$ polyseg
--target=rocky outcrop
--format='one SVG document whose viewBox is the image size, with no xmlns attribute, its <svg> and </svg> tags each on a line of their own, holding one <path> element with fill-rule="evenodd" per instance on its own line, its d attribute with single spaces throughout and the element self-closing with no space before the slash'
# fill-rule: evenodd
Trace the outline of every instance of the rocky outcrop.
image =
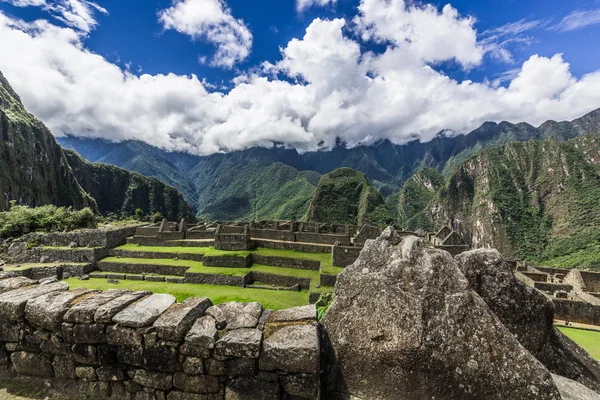
<svg viewBox="0 0 600 400">
<path fill-rule="evenodd" d="M 561 399 L 560 394 L 549 371 L 530 353 L 524 348 L 478 294 L 474 292 L 457 264 L 448 253 L 424 247 L 423 242 L 415 237 L 407 237 L 397 247 L 383 238 L 368 242 L 357 261 L 338 276 L 335 298 L 323 322 L 329 347 L 325 390 L 330 398 L 342 398 L 349 395 L 361 399 L 469 398 L 476 399 Z"/>
<path fill-rule="evenodd" d="M 511 332 L 517 340 L 553 373 L 575 380 L 600 393 L 600 364 L 553 326 L 554 316 L 554 307 L 552 301 L 541 292 L 523 284 L 515 277 L 510 268 L 497 250 L 479 249 L 464 253 L 456 257 L 456 261 L 469 282 L 469 288 L 479 294 L 494 313 Z"/>
</svg>

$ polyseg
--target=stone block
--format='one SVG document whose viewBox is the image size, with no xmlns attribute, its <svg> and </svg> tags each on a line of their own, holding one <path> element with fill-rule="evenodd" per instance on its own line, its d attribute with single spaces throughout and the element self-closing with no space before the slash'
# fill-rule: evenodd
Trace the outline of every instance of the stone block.
<svg viewBox="0 0 600 400">
<path fill-rule="evenodd" d="M 27 286 L 31 286 L 35 284 L 35 281 L 25 277 L 19 276 L 16 277 L 5 279 L 0 280 L 0 294 L 8 292 L 17 289 Z"/>
<path fill-rule="evenodd" d="M 165 277 L 164 276 L 148 275 L 144 277 L 146 281 L 155 282 L 163 282 L 165 281 Z"/>
<path fill-rule="evenodd" d="M 230 331 L 217 342 L 215 346 L 215 353 L 222 356 L 250 358 L 258 358 L 260 350 L 262 337 L 262 332 L 256 329 L 236 329 L 238 330 Z"/>
<path fill-rule="evenodd" d="M 227 328 L 227 330 L 233 330 L 243 328 L 253 328 L 257 327 L 262 311 L 262 305 L 255 302 L 247 303 L 229 302 L 213 306 L 206 310 L 206 314 L 211 316 L 215 319 L 218 330 L 219 329 Z"/>
<path fill-rule="evenodd" d="M 276 311 L 272 313 L 268 321 L 268 323 L 303 322 L 309 322 L 316 321 L 317 317 L 317 311 L 315 305 L 305 305 L 307 306 L 302 306 Z"/>
<path fill-rule="evenodd" d="M 53 333 L 48 340 L 43 340 L 40 344 L 40 349 L 45 353 L 55 355 L 69 355 L 71 352 L 70 345 L 64 342 L 63 338 Z"/>
<path fill-rule="evenodd" d="M 215 345 L 217 337 L 217 330 L 214 318 L 208 316 L 204 316 L 196 321 L 185 337 L 186 344 L 212 349 Z"/>
<path fill-rule="evenodd" d="M 151 347 L 140 347 L 118 346 L 117 351 L 117 359 L 122 363 L 161 372 L 172 372 L 180 370 L 179 354 L 178 349 L 170 346 L 159 345 Z"/>
<path fill-rule="evenodd" d="M 57 292 L 49 293 L 28 301 L 25 308 L 25 318 L 36 327 L 56 332 L 61 332 L 61 326 L 63 322 L 63 318 L 65 314 L 70 307 L 72 302 L 82 297 L 94 293 L 90 290 L 86 289 L 76 289 L 76 290 L 65 292 Z"/>
<path fill-rule="evenodd" d="M 78 363 L 86 365 L 97 365 L 98 363 L 97 353 L 97 349 L 94 345 L 80 344 L 76 344 L 72 346 L 72 353 L 74 358 Z"/>
<path fill-rule="evenodd" d="M 111 325 L 106 327 L 106 340 L 108 344 L 113 345 L 136 346 L 142 346 L 142 334 L 136 329 L 123 327 L 119 325 Z"/>
<path fill-rule="evenodd" d="M 203 347 L 192 345 L 186 342 L 180 348 L 180 352 L 185 355 L 202 358 L 202 359 L 206 359 L 211 357 L 211 350 Z"/>
<path fill-rule="evenodd" d="M 217 377 L 205 375 L 188 375 L 184 373 L 178 372 L 173 375 L 173 383 L 176 388 L 185 392 L 192 393 L 206 394 L 209 393 L 217 393 L 219 390 L 219 380 Z"/>
<path fill-rule="evenodd" d="M 54 370 L 54 374 L 57 379 L 77 379 L 76 370 L 77 365 L 72 356 L 68 355 L 63 356 L 55 356 L 52 362 L 52 365 Z"/>
<path fill-rule="evenodd" d="M 64 282 L 58 282 L 50 284 L 28 287 L 0 294 L 0 319 L 15 321 L 24 315 L 26 305 L 28 301 L 52 292 L 67 291 L 69 288 L 68 284 Z"/>
<path fill-rule="evenodd" d="M 280 400 L 280 391 L 279 384 L 275 382 L 268 382 L 257 380 L 256 378 L 246 377 L 237 377 L 227 381 L 225 389 L 225 400 L 254 400 L 258 399 L 265 400 Z"/>
<path fill-rule="evenodd" d="M 285 393 L 290 396 L 295 396 L 303 399 L 318 400 L 320 397 L 320 383 L 318 375 L 306 374 L 295 374 L 293 375 L 282 375 L 280 379 L 282 387 Z"/>
<path fill-rule="evenodd" d="M 250 358 L 233 358 L 228 360 L 224 361 L 225 365 L 225 371 L 226 375 L 230 377 L 239 376 L 254 376 L 256 373 L 256 359 Z"/>
<path fill-rule="evenodd" d="M 118 364 L 117 353 L 117 347 L 104 344 L 99 344 L 97 348 L 98 361 L 100 366 L 112 366 Z"/>
<path fill-rule="evenodd" d="M 93 367 L 85 366 L 80 366 L 76 367 L 76 376 L 79 378 L 89 380 L 96 380 L 96 373 L 94 368 Z"/>
<path fill-rule="evenodd" d="M 186 357 L 183 363 L 183 370 L 185 374 L 192 375 L 202 375 L 204 372 L 203 362 L 202 358 L 194 357 Z"/>
<path fill-rule="evenodd" d="M 70 323 L 63 323 L 61 326 L 61 332 L 65 343 L 70 343 L 70 344 L 74 343 L 73 332 L 73 328 L 74 324 Z"/>
<path fill-rule="evenodd" d="M 114 316 L 131 304 L 151 294 L 149 291 L 139 291 L 135 292 L 127 293 L 117 297 L 98 307 L 94 315 L 94 321 L 97 323 L 111 323 Z"/>
<path fill-rule="evenodd" d="M 97 344 L 106 343 L 105 324 L 76 324 L 73 328 L 73 339 L 75 343 L 93 344 Z"/>
<path fill-rule="evenodd" d="M 212 302 L 207 298 L 190 298 L 179 304 L 174 304 L 154 322 L 154 326 L 160 339 L 181 341 L 197 319 L 202 316 L 207 309 L 212 306 Z"/>
<path fill-rule="evenodd" d="M 64 316 L 64 321 L 66 322 L 84 324 L 89 324 L 94 322 L 94 316 L 99 308 L 109 302 L 123 295 L 132 292 L 128 290 L 116 289 L 111 289 L 90 296 L 70 308 Z"/>
<path fill-rule="evenodd" d="M 21 336 L 21 330 L 20 325 L 7 320 L 0 320 L 0 342 L 16 342 L 20 340 Z"/>
<path fill-rule="evenodd" d="M 117 366 L 106 366 L 104 367 L 100 367 L 96 369 L 96 375 L 97 373 L 98 380 L 102 381 L 111 382 L 123 381 L 127 379 L 125 372 L 123 369 Z"/>
<path fill-rule="evenodd" d="M 118 313 L 113 318 L 113 322 L 121 325 L 125 327 L 131 327 L 136 328 L 148 326 L 157 320 L 163 312 L 165 312 L 176 300 L 174 296 L 167 294 L 155 294 L 136 302 Z"/>
<path fill-rule="evenodd" d="M 173 386 L 173 375 L 166 373 L 155 372 L 143 370 L 137 370 L 134 372 L 133 381 L 137 383 L 142 386 L 155 389 L 166 390 L 170 390 Z"/>
<path fill-rule="evenodd" d="M 40 354 L 19 351 L 11 354 L 11 361 L 17 374 L 22 375 L 46 378 L 50 378 L 54 376 L 53 366 L 50 358 L 44 355 Z"/>
<path fill-rule="evenodd" d="M 265 338 L 259 361 L 259 366 L 261 370 L 272 371 L 279 370 L 288 372 L 305 373 L 317 373 L 319 366 L 319 355 L 320 351 L 318 331 L 316 324 L 308 325 L 292 325 L 283 327 L 270 336 Z"/>
<path fill-rule="evenodd" d="M 207 374 L 214 376 L 222 376 L 226 375 L 225 365 L 225 361 L 217 360 L 213 358 L 209 358 L 204 361 L 205 367 Z"/>
</svg>

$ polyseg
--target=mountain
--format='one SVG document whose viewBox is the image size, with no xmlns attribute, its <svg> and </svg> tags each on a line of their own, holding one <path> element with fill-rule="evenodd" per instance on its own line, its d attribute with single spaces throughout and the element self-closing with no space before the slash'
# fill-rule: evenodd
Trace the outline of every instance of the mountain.
<svg viewBox="0 0 600 400">
<path fill-rule="evenodd" d="M 6 210 L 10 207 L 9 202 L 14 199 L 20 204 L 34 206 L 49 204 L 60 206 L 73 206 L 80 209 L 86 207 L 96 208 L 95 201 L 84 192 L 71 170 L 61 147 L 57 145 L 54 138 L 48 129 L 38 120 L 26 111 L 19 97 L 0 72 L 0 192 L 2 196 L 0 203 L 0 210 Z"/>
<path fill-rule="evenodd" d="M 600 124 L 600 109 L 570 122 L 548 121 L 537 128 L 525 123 L 513 124 L 506 122 L 496 123 L 488 122 L 466 135 L 450 135 L 442 132 L 432 140 L 424 143 L 414 140 L 402 145 L 397 145 L 385 140 L 372 145 L 347 148 L 341 142 L 334 149 L 299 154 L 295 149 L 269 148 L 255 148 L 223 154 L 200 156 L 165 151 L 137 141 L 112 143 L 97 139 L 68 137 L 56 138 L 62 146 L 76 151 L 88 160 L 109 163 L 148 176 L 152 176 L 179 189 L 198 215 L 206 219 L 295 218 L 306 210 L 299 212 L 297 206 L 312 197 L 310 189 L 315 187 L 319 176 L 341 168 L 350 168 L 363 173 L 385 198 L 389 208 L 397 208 L 399 188 L 416 172 L 428 167 L 449 175 L 464 161 L 486 148 L 497 148 L 511 142 L 523 142 L 550 138 L 562 141 L 597 131 Z M 275 207 L 271 199 L 285 200 L 293 194 L 294 201 L 282 207 Z M 277 178 L 276 184 L 282 187 L 283 191 L 275 190 L 270 180 L 270 174 Z"/>
<path fill-rule="evenodd" d="M 18 204 L 34 206 L 49 204 L 60 206 L 71 206 L 78 209 L 89 207 L 102 213 L 133 214 L 138 207 L 146 213 L 160 212 L 171 219 L 194 218 L 194 213 L 177 190 L 168 186 L 156 179 L 150 178 L 110 165 L 89 163 L 71 152 L 65 152 L 56 142 L 50 131 L 38 120 L 26 111 L 19 98 L 0 72 L 0 155 L 0 191 L 3 196 L 0 206 L 0 210 L 8 210 L 11 200 L 16 200 Z"/>
<path fill-rule="evenodd" d="M 449 223 L 469 242 L 476 247 L 495 247 L 509 255 L 546 262 L 562 257 L 562 267 L 579 252 L 578 258 L 590 255 L 589 246 L 600 246 L 600 134 L 592 134 L 561 142 L 552 139 L 507 144 L 501 148 L 485 150 L 460 165 L 444 186 L 439 191 L 435 199 L 425 207 L 424 212 L 429 214 L 432 223 L 439 227 Z"/>
<path fill-rule="evenodd" d="M 307 214 L 307 220 L 311 222 L 332 223 L 361 225 L 366 218 L 378 225 L 384 226 L 394 222 L 394 218 L 388 210 L 380 193 L 373 187 L 364 174 L 349 168 L 340 168 L 321 177 L 319 181 Z"/>
<path fill-rule="evenodd" d="M 91 163 L 82 158 L 79 154 L 70 150 L 65 150 L 66 157 L 78 181 L 85 191 L 95 199 L 99 211 L 103 214 L 114 213 L 122 215 L 134 215 L 137 209 L 141 209 L 147 214 L 154 212 L 159 212 L 166 218 L 170 220 L 177 220 L 184 218 L 191 220 L 195 219 L 194 213 L 178 191 L 174 188 L 166 185 L 157 179 L 144 176 L 112 165 L 100 163 Z"/>
<path fill-rule="evenodd" d="M 398 208 L 398 224 L 408 231 L 424 230 L 430 232 L 436 230 L 432 219 L 427 212 L 427 208 L 431 202 L 435 199 L 438 192 L 444 184 L 444 177 L 438 170 L 431 168 L 424 168 L 416 173 L 407 180 L 400 191 Z"/>
</svg>

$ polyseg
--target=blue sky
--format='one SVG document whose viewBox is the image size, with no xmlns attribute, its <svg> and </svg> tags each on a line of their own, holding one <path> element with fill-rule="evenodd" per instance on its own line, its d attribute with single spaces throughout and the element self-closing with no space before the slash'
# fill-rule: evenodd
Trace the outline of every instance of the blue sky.
<svg viewBox="0 0 600 400">
<path fill-rule="evenodd" d="M 416 136 L 427 141 L 443 128 L 464 133 L 486 120 L 540 123 L 547 119 L 572 119 L 600 106 L 600 1 L 512 0 L 429 2 L 394 0 L 227 0 L 98 0 L 95 4 L 81 0 L 0 0 L 0 68 L 21 95 L 26 106 L 58 135 L 67 134 L 106 138 L 111 140 L 140 139 L 161 147 L 205 154 L 279 142 L 304 150 L 331 146 L 339 136 L 351 145 L 385 139 L 400 143 Z"/>
</svg>

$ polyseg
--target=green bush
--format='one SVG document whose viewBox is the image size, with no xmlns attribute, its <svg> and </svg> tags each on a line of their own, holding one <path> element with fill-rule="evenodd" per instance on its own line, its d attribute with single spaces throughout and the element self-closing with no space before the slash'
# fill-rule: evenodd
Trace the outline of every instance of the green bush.
<svg viewBox="0 0 600 400">
<path fill-rule="evenodd" d="M 4 238 L 20 236 L 24 234 L 36 231 L 67 231 L 79 228 L 92 228 L 96 227 L 96 218 L 93 212 L 88 208 L 78 210 L 50 205 L 33 208 L 22 206 L 13 205 L 9 211 L 4 212 L 0 212 L 0 237 Z"/>
</svg>

